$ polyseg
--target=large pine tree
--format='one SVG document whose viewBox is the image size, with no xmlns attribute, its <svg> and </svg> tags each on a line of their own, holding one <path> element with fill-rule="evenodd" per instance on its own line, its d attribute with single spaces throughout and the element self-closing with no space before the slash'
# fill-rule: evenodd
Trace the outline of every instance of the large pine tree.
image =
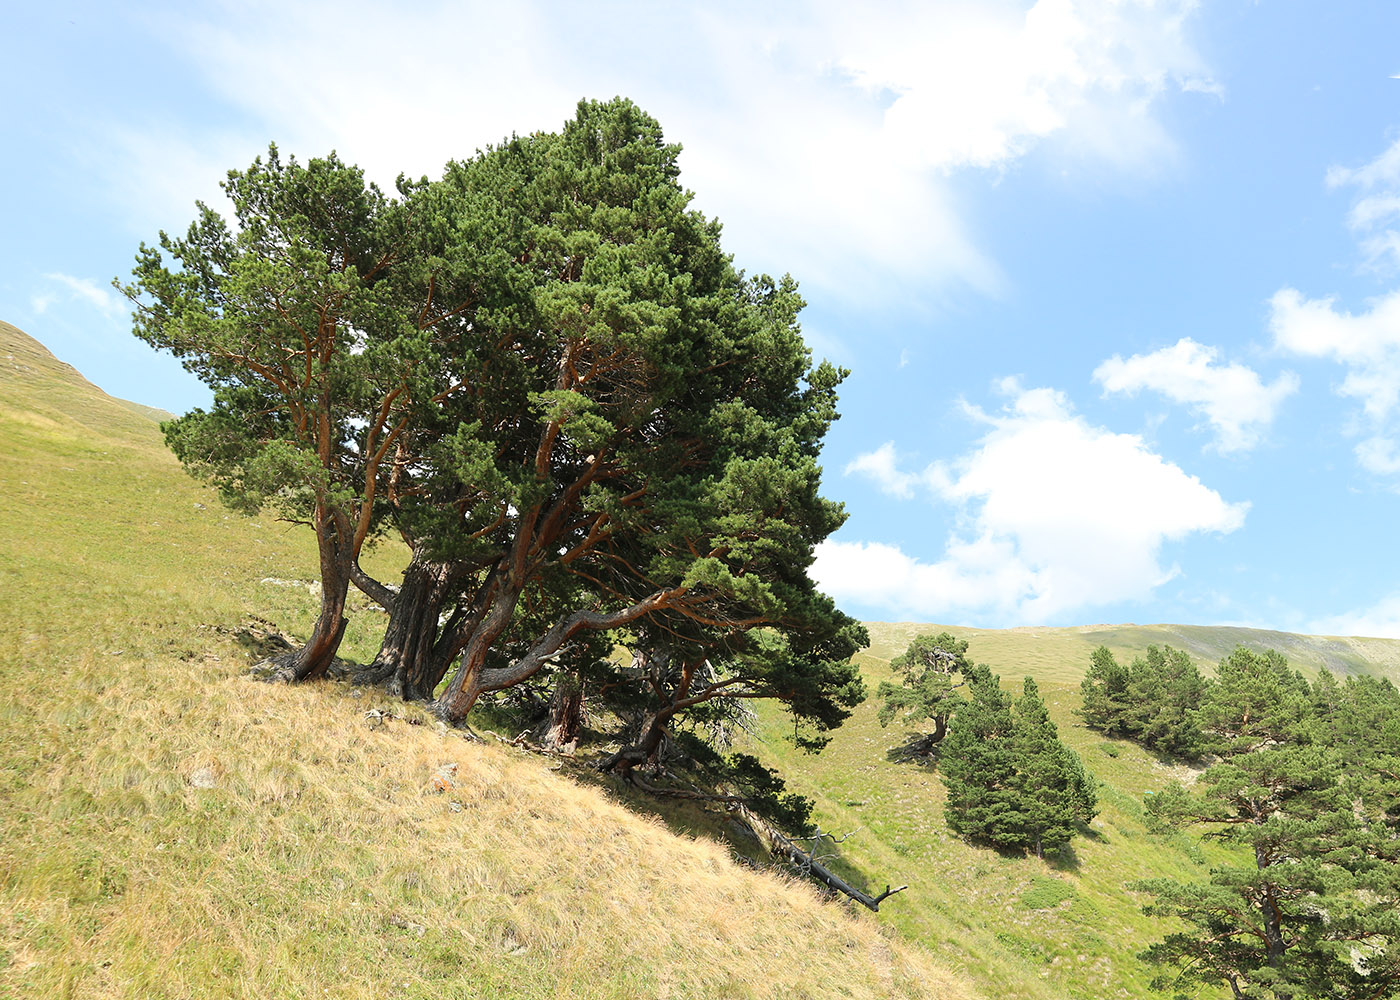
<svg viewBox="0 0 1400 1000">
<path fill-rule="evenodd" d="M 1400 799 L 1400 701 L 1390 684 L 1351 681 L 1342 686 L 1325 674 L 1312 688 L 1276 653 L 1256 654 L 1241 648 L 1224 661 L 1198 716 L 1219 757 L 1189 791 L 1177 785 L 1147 799 L 1149 817 L 1162 828 L 1192 826 L 1238 850 L 1237 863 L 1215 867 L 1207 884 L 1154 879 L 1135 886 L 1155 896 L 1146 912 L 1179 918 L 1185 927 L 1149 948 L 1144 957 L 1171 969 L 1157 984 L 1175 989 L 1194 983 L 1226 985 L 1235 997 L 1347 1000 L 1400 996 L 1400 824 L 1395 806 Z"/>
</svg>

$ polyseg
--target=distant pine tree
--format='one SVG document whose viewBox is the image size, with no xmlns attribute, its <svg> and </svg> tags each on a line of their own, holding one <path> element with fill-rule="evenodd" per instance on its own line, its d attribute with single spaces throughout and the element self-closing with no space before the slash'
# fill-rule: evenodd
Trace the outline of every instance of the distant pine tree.
<svg viewBox="0 0 1400 1000">
<path fill-rule="evenodd" d="M 1206 750 L 1206 741 L 1197 720 L 1197 713 L 1209 685 L 1184 651 L 1150 646 L 1145 656 L 1136 658 L 1126 668 L 1118 663 L 1109 649 L 1101 645 L 1092 653 L 1090 666 L 1081 685 L 1083 703 L 1079 713 L 1087 726 L 1111 736 L 1136 740 L 1151 748 L 1180 757 L 1197 758 Z"/>
<path fill-rule="evenodd" d="M 1237 849 L 1236 863 L 1215 865 L 1207 882 L 1186 883 L 1160 877 L 1132 886 L 1155 896 L 1146 913 L 1179 918 L 1180 926 L 1142 956 L 1169 969 L 1153 985 L 1178 992 L 1192 984 L 1227 986 L 1235 997 L 1346 1000 L 1400 998 L 1400 718 L 1400 696 L 1388 681 L 1349 678 L 1344 685 L 1325 672 L 1312 687 L 1278 654 L 1238 649 L 1222 663 L 1196 717 L 1218 759 L 1188 790 L 1178 784 L 1146 799 L 1149 823 L 1160 828 L 1200 827 L 1204 836 Z"/>
<path fill-rule="evenodd" d="M 947 790 L 946 819 L 950 829 L 968 839 L 988 842 L 1000 847 L 1024 846 L 1025 821 L 1021 811 L 1021 793 L 1018 780 L 1011 698 L 999 687 L 999 678 L 984 665 L 977 665 L 969 674 L 970 699 L 959 708 L 957 720 L 942 748 L 939 767 Z"/>
<path fill-rule="evenodd" d="M 1022 697 L 1015 702 L 999 687 L 999 678 L 980 665 L 968 673 L 971 698 L 959 708 L 956 722 L 945 741 L 939 763 L 947 791 L 946 819 L 951 830 L 971 840 L 989 843 L 1000 848 L 1033 850 L 1041 857 L 1046 849 L 1059 849 L 1069 842 L 1078 823 L 1086 822 L 1096 814 L 1094 784 L 1076 754 L 1062 743 L 1033 679 L 1026 678 Z"/>
<path fill-rule="evenodd" d="M 946 736 L 949 720 L 963 700 L 956 688 L 963 686 L 954 679 L 967 676 L 971 666 L 967 658 L 968 642 L 944 632 L 937 635 L 921 635 L 914 639 L 903 654 L 891 661 L 890 667 L 902 677 L 900 685 L 882 681 L 876 695 L 882 702 L 878 715 L 879 724 L 886 726 L 897 717 L 907 723 L 916 724 L 925 720 L 933 721 L 934 730 L 909 746 L 914 754 L 930 754 Z"/>
<path fill-rule="evenodd" d="M 1013 741 L 1024 843 L 1042 858 L 1046 848 L 1057 849 L 1069 843 L 1077 824 L 1086 823 L 1097 814 L 1097 802 L 1093 782 L 1077 755 L 1059 740 L 1057 730 L 1032 678 L 1025 677 L 1022 698 L 1016 701 L 1013 712 Z"/>
</svg>

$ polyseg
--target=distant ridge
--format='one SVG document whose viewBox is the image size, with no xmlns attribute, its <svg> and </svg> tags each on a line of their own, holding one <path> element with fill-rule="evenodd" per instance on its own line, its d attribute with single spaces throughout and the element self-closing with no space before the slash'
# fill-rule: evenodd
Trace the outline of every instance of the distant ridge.
<svg viewBox="0 0 1400 1000">
<path fill-rule="evenodd" d="M 1100 644 L 1108 647 L 1122 660 L 1130 660 L 1151 645 L 1168 645 L 1186 652 L 1207 672 L 1239 645 L 1256 650 L 1278 650 L 1294 666 L 1310 674 L 1325 669 L 1338 674 L 1372 674 L 1400 681 L 1400 640 L 1368 637 L 1316 636 L 1236 626 L 1202 626 L 1167 624 L 1100 624 L 1060 628 L 1027 626 L 996 630 L 908 623 L 867 623 L 871 636 L 870 654 L 886 660 L 900 653 L 914 636 L 946 629 L 970 642 L 970 655 L 1007 675 L 1031 674 L 1041 679 L 1077 683 L 1087 668 L 1091 651 Z"/>
<path fill-rule="evenodd" d="M 12 324 L 0 320 L 0 384 L 15 382 L 24 383 L 35 390 L 43 386 L 44 392 L 67 389 L 85 396 L 95 396 L 152 421 L 168 420 L 174 415 L 164 410 L 111 396 L 85 378 L 75 367 L 60 360 L 39 341 Z"/>
</svg>

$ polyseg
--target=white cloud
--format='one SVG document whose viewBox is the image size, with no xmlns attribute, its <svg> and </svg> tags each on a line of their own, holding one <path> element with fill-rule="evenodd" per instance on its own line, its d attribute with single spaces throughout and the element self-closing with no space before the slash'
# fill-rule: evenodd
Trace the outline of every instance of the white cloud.
<svg viewBox="0 0 1400 1000">
<path fill-rule="evenodd" d="M 844 474 L 858 473 L 872 479 L 884 493 L 906 500 L 913 496 L 915 486 L 919 480 L 918 476 L 900 471 L 897 467 L 897 458 L 892 440 L 883 444 L 873 452 L 861 454 L 845 466 Z"/>
<path fill-rule="evenodd" d="M 1348 224 L 1361 238 L 1361 247 L 1371 265 L 1400 264 L 1400 230 L 1396 227 L 1400 219 L 1400 139 L 1373 160 L 1359 168 L 1330 167 L 1326 178 L 1329 187 L 1351 187 L 1359 192 L 1348 215 Z"/>
<path fill-rule="evenodd" d="M 1328 635 L 1391 638 L 1400 638 L 1400 593 L 1392 593 L 1371 606 L 1314 621 L 1309 627 L 1316 634 Z"/>
<path fill-rule="evenodd" d="M 557 128 L 579 97 L 632 96 L 685 145 L 684 180 L 699 193 L 699 207 L 725 221 L 729 245 L 750 269 L 792 270 L 808 285 L 871 302 L 892 285 L 916 281 L 925 292 L 954 284 L 993 292 L 1004 279 L 972 238 L 941 175 L 964 168 L 1003 170 L 1050 137 L 1079 154 L 1128 169 L 1150 170 L 1172 146 L 1154 111 L 1163 94 L 1211 88 L 1187 30 L 1194 0 L 1039 0 L 1028 8 L 1012 0 L 947 0 L 930 4 L 654 5 L 631 9 L 475 3 L 398 10 L 388 20 L 368 0 L 254 1 L 251 6 L 166 12 L 152 25 L 241 116 L 238 136 L 166 127 L 134 140 L 125 136 L 113 177 L 147 192 L 202 190 L 200 183 L 170 173 L 199 165 L 209 149 L 245 149 L 247 135 L 264 132 L 303 157 L 335 149 L 386 185 L 400 172 L 435 175 L 444 162 L 513 132 Z M 432 38 L 476 39 L 470 59 L 423 58 L 423 41 Z M 346 73 L 345 66 L 372 66 L 374 73 Z"/>
<path fill-rule="evenodd" d="M 1203 532 L 1228 533 L 1242 526 L 1249 504 L 1225 502 L 1219 494 L 1147 448 L 1141 438 L 1096 427 L 1074 413 L 1063 393 L 1043 388 L 1026 390 L 1010 379 L 1002 385 L 1012 398 L 1000 414 L 991 415 L 970 406 L 967 411 L 990 428 L 974 451 L 951 463 L 934 464 L 921 474 L 899 472 L 891 443 L 852 464 L 857 470 L 909 489 L 918 481 L 956 508 L 959 522 L 938 562 L 927 562 L 884 544 L 829 541 L 819 548 L 813 576 L 833 596 L 889 609 L 894 614 L 936 620 L 969 619 L 1026 625 L 1054 621 L 1086 607 L 1143 599 L 1178 571 L 1160 564 L 1161 545 Z"/>
<path fill-rule="evenodd" d="M 114 292 L 90 279 L 76 277 L 61 273 L 49 273 L 42 276 L 47 280 L 60 285 L 67 289 L 70 299 L 81 301 L 95 308 L 107 316 L 114 318 L 124 312 L 124 304 Z M 30 301 L 36 313 L 42 313 L 57 299 L 53 293 L 38 293 Z"/>
<path fill-rule="evenodd" d="M 1400 404 L 1400 290 L 1370 301 L 1368 311 L 1356 314 L 1339 309 L 1334 298 L 1306 299 L 1296 289 L 1283 288 L 1271 298 L 1270 326 L 1277 348 L 1302 356 L 1331 360 L 1346 367 L 1346 374 L 1336 391 L 1359 402 L 1372 434 L 1355 448 L 1361 466 L 1384 476 L 1400 472 L 1400 461 L 1394 459 L 1397 409 Z"/>
<path fill-rule="evenodd" d="M 1219 349 L 1184 338 L 1171 347 L 1125 359 L 1117 355 L 1099 365 L 1092 377 L 1103 385 L 1106 393 L 1134 394 L 1143 389 L 1153 390 L 1203 416 L 1215 430 L 1215 446 L 1222 454 L 1252 449 L 1273 421 L 1282 401 L 1298 389 L 1298 377 L 1287 371 L 1267 386 L 1253 369 L 1237 363 L 1219 364 Z"/>
</svg>

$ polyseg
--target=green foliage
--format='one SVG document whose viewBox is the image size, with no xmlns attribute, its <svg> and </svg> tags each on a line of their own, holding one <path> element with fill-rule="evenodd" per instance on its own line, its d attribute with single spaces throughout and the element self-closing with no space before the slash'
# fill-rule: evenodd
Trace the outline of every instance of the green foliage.
<svg viewBox="0 0 1400 1000">
<path fill-rule="evenodd" d="M 1195 719 L 1207 737 L 1206 744 L 1211 752 L 1228 757 L 1275 745 L 1294 743 L 1308 739 L 1311 692 L 1305 678 L 1298 672 L 1290 669 L 1286 658 L 1273 649 L 1258 654 L 1240 646 L 1218 665 L 1216 681 L 1205 693 Z"/>
<path fill-rule="evenodd" d="M 1156 897 L 1145 912 L 1178 917 L 1187 927 L 1150 947 L 1143 957 L 1177 971 L 1160 979 L 1163 988 L 1192 982 L 1227 985 L 1239 996 L 1320 997 L 1349 1000 L 1400 996 L 1400 869 L 1397 865 L 1397 818 L 1392 810 L 1400 792 L 1400 772 L 1395 771 L 1393 735 L 1400 705 L 1389 683 L 1351 681 L 1343 686 L 1325 674 L 1311 687 L 1276 653 L 1255 654 L 1241 648 L 1221 663 L 1218 682 L 1207 694 L 1199 717 L 1220 758 L 1189 791 L 1178 786 L 1146 800 L 1148 815 L 1159 830 L 1193 825 L 1236 850 L 1237 863 L 1216 867 L 1206 885 L 1150 878 L 1135 887 Z M 1381 739 L 1366 739 L 1356 727 L 1356 720 Z"/>
<path fill-rule="evenodd" d="M 765 765 L 754 756 L 743 752 L 724 754 L 716 751 L 702 735 L 692 730 L 683 730 L 676 734 L 676 748 L 683 757 L 686 768 L 708 787 L 716 791 L 739 796 L 754 811 L 790 834 L 796 836 L 808 836 L 815 832 L 811 819 L 812 799 L 787 790 L 783 777 L 774 769 Z"/>
<path fill-rule="evenodd" d="M 1108 735 L 1137 740 L 1147 747 L 1176 756 L 1194 758 L 1204 752 L 1206 741 L 1195 716 L 1209 684 L 1183 651 L 1149 645 L 1145 657 L 1137 657 L 1125 669 L 1105 646 L 1098 646 L 1091 655 L 1090 667 L 1081 684 L 1083 703 L 1080 713 L 1087 725 Z"/>
<path fill-rule="evenodd" d="M 935 731 L 929 739 L 935 744 L 943 739 L 949 719 L 963 700 L 954 683 L 955 677 L 966 677 L 971 666 L 966 656 L 968 643 L 945 632 L 935 635 L 922 635 L 914 639 L 903 654 L 891 661 L 890 667 L 902 676 L 901 684 L 881 682 L 876 695 L 882 702 L 878 715 L 881 725 L 886 726 L 898 716 L 904 723 L 917 723 L 928 719 L 935 723 Z"/>
<path fill-rule="evenodd" d="M 1076 754 L 1061 742 L 1032 678 L 1025 678 L 1023 696 L 1014 703 L 1000 688 L 999 679 L 981 664 L 968 674 L 972 697 L 960 710 L 957 723 L 945 741 L 939 764 L 947 791 L 946 815 L 949 828 L 966 837 L 1005 849 L 1057 849 L 1069 843 L 1078 824 L 1087 823 L 1098 812 L 1094 783 Z"/>
<path fill-rule="evenodd" d="M 1070 841 L 1078 824 L 1087 824 L 1097 814 L 1097 799 L 1092 778 L 1087 772 L 1077 754 L 1062 743 L 1033 679 L 1025 677 L 1022 697 L 1014 705 L 1014 744 L 1023 835 L 1027 846 L 1034 846 L 1038 856 L 1046 848 L 1059 848 Z"/>
</svg>

